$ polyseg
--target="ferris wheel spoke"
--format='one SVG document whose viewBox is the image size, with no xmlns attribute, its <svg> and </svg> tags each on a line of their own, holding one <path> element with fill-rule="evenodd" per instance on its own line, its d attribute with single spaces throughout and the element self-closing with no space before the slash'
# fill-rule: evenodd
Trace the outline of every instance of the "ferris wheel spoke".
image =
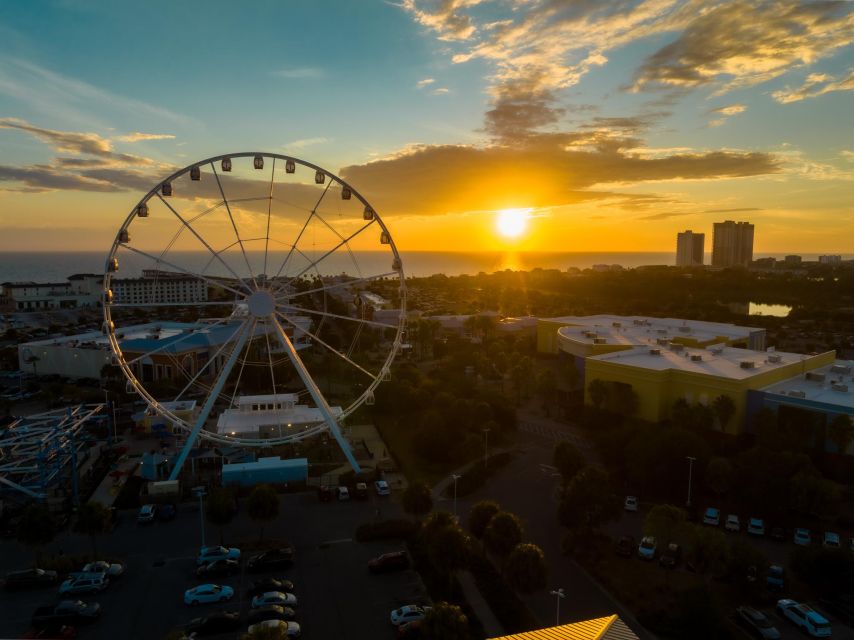
<svg viewBox="0 0 854 640">
<path fill-rule="evenodd" d="M 179 338 L 145 353 L 125 363 L 129 366 L 154 354 L 159 353 L 184 341 L 197 334 L 194 332 L 189 332 Z M 219 326 L 231 319 L 230 315 L 229 317 L 225 317 L 204 327 L 209 329 Z"/>
<path fill-rule="evenodd" d="M 135 247 L 128 245 L 122 245 L 128 250 L 155 261 L 163 264 L 184 274 L 204 281 L 212 286 L 232 292 L 239 298 L 246 298 L 246 292 L 242 292 L 221 282 L 214 278 L 206 276 L 190 271 L 172 263 Z"/>
<path fill-rule="evenodd" d="M 247 362 L 251 346 L 251 342 L 255 335 L 255 331 L 257 324 L 257 319 L 255 319 L 250 330 L 250 339 L 246 346 L 246 351 L 242 360 L 238 375 L 234 385 L 234 389 L 229 402 L 229 407 L 233 407 L 235 399 L 237 395 L 245 366 Z"/>
<path fill-rule="evenodd" d="M 348 355 L 342 353 L 330 345 L 315 334 L 299 325 L 290 319 L 287 315 L 277 311 L 276 314 L 296 329 L 307 335 L 331 352 L 357 369 L 369 377 L 373 380 L 377 379 L 378 375 L 371 372 L 352 360 Z"/>
<path fill-rule="evenodd" d="M 142 308 L 165 307 L 185 307 L 208 306 L 234 306 L 235 301 L 229 300 L 227 301 L 204 301 L 188 303 L 182 302 L 154 302 L 126 303 L 118 302 L 108 304 L 112 308 Z"/>
<path fill-rule="evenodd" d="M 375 326 L 386 329 L 398 329 L 400 325 L 396 325 L 358 318 L 350 316 L 346 316 L 323 311 L 319 311 L 293 305 L 277 303 L 275 307 L 288 311 L 295 311 L 299 313 L 305 313 L 313 315 L 317 315 L 344 320 Z"/>
<path fill-rule="evenodd" d="M 263 274 L 266 279 L 266 277 L 270 232 L 271 211 L 272 207 L 274 182 L 275 176 L 275 165 L 276 159 L 274 156 L 272 163 L 268 204 L 268 210 L 265 240 L 264 267 Z"/>
<path fill-rule="evenodd" d="M 252 270 L 244 245 L 230 208 L 229 202 L 225 195 L 219 175 L 213 162 L 210 165 L 224 204 L 238 243 L 239 243 L 248 271 L 250 277 L 257 289 L 257 280 Z"/>
<path fill-rule="evenodd" d="M 247 319 L 240 323 L 232 334 L 229 339 L 224 341 L 223 343 L 215 353 L 213 357 L 208 360 L 175 398 L 176 401 L 180 400 L 183 395 L 213 363 L 217 361 L 222 352 L 226 349 L 239 334 L 243 336 L 249 321 Z M 245 342 L 245 338 L 243 341 L 240 340 L 236 341 L 240 343 Z"/>
<path fill-rule="evenodd" d="M 251 294 L 252 290 L 244 281 L 223 259 L 220 254 L 213 249 L 210 245 L 178 212 L 178 211 L 169 204 L 160 193 L 156 193 L 158 197 L 163 203 L 188 230 L 204 245 L 214 258 L 218 260 L 247 291 Z"/>
<path fill-rule="evenodd" d="M 272 391 L 273 395 L 276 395 L 276 386 L 274 370 L 273 363 L 272 351 L 270 342 L 268 326 L 266 320 L 265 322 L 264 333 L 266 342 L 268 361 L 270 376 L 271 377 Z"/>
<path fill-rule="evenodd" d="M 345 287 L 376 280 L 395 275 L 397 275 L 397 272 L 394 271 L 372 276 L 368 276 L 356 279 L 346 281 L 295 293 L 287 296 L 290 300 L 291 299 L 319 292 Z"/>
<path fill-rule="evenodd" d="M 290 249 L 286 255 L 281 265 L 273 278 L 274 279 L 278 278 L 288 263 L 294 251 L 297 251 L 304 256 L 304 254 L 297 247 L 297 246 L 313 216 L 315 211 L 311 211 L 305 221 L 302 227 Z"/>
</svg>

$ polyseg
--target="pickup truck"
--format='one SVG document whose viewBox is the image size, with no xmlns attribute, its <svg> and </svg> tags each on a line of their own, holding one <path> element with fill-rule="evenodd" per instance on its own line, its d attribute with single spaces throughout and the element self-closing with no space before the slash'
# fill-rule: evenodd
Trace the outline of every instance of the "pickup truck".
<svg viewBox="0 0 854 640">
<path fill-rule="evenodd" d="M 101 615 L 101 606 L 97 603 L 88 604 L 81 601 L 66 600 L 54 605 L 41 606 L 33 613 L 32 620 L 33 626 L 40 627 L 59 623 L 68 624 L 77 624 L 93 622 Z"/>
</svg>

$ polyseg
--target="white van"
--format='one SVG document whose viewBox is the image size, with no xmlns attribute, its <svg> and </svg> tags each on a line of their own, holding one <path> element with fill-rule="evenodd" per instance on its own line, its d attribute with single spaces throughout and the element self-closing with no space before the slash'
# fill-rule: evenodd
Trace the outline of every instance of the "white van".
<svg viewBox="0 0 854 640">
<path fill-rule="evenodd" d="M 345 486 L 338 486 L 337 491 L 338 501 L 348 501 L 350 498 L 349 489 Z"/>
</svg>

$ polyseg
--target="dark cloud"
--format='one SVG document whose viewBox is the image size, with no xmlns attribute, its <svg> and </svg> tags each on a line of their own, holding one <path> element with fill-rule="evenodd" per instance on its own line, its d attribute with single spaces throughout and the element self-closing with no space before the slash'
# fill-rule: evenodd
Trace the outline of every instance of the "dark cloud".
<svg viewBox="0 0 854 640">
<path fill-rule="evenodd" d="M 658 213 L 639 217 L 638 220 L 649 220 L 647 221 L 661 220 L 678 217 L 682 217 L 693 214 L 689 212 L 662 212 Z"/>
<path fill-rule="evenodd" d="M 729 213 L 742 212 L 757 211 L 761 211 L 762 209 L 754 207 L 744 207 L 740 208 L 718 209 L 706 210 L 701 213 Z"/>
<path fill-rule="evenodd" d="M 26 189 L 31 192 L 54 190 L 70 190 L 104 192 L 114 192 L 124 190 L 111 183 L 79 175 L 74 173 L 62 172 L 49 165 L 31 165 L 19 167 L 0 165 L 0 182 L 17 182 L 26 185 Z"/>
</svg>

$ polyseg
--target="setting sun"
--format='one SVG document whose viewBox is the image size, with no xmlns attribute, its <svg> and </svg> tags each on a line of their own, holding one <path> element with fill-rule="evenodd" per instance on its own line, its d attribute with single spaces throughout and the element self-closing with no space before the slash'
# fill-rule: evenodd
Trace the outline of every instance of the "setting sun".
<svg viewBox="0 0 854 640">
<path fill-rule="evenodd" d="M 501 235 L 507 238 L 518 238 L 526 231 L 530 209 L 507 209 L 498 212 L 496 220 L 496 228 Z"/>
</svg>

